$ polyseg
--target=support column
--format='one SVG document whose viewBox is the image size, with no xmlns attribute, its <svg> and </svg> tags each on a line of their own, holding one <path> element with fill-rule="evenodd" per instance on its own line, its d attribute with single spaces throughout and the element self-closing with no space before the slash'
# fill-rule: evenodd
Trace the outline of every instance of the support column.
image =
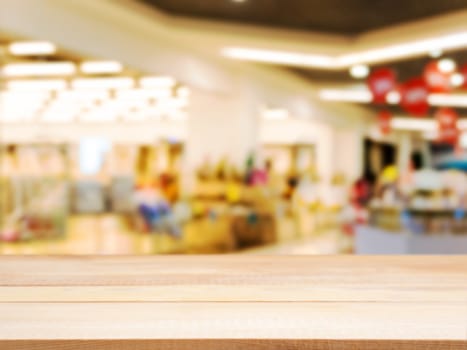
<svg viewBox="0 0 467 350">
<path fill-rule="evenodd" d="M 212 164 L 216 164 L 223 158 L 227 158 L 229 162 L 243 170 L 245 162 L 249 154 L 258 150 L 259 132 L 259 116 L 257 103 L 253 90 L 246 88 L 241 90 L 235 95 L 220 95 L 194 89 L 190 98 L 190 105 L 188 111 L 189 117 L 184 162 L 184 172 L 182 182 L 183 192 L 188 193 L 193 189 L 197 169 L 208 159 Z"/>
<path fill-rule="evenodd" d="M 407 132 L 402 132 L 399 136 L 398 140 L 397 161 L 397 167 L 400 175 L 408 173 L 411 156 L 412 150 L 412 145 L 411 134 Z"/>
</svg>

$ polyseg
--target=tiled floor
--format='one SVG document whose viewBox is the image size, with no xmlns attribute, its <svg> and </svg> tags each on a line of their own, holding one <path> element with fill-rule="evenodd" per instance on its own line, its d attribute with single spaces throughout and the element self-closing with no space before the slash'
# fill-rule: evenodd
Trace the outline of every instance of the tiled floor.
<svg viewBox="0 0 467 350">
<path fill-rule="evenodd" d="M 190 247 L 202 246 L 206 238 L 206 232 L 193 226 L 183 239 L 177 239 L 168 235 L 146 234 L 131 232 L 122 218 L 112 215 L 99 215 L 97 216 L 75 216 L 70 218 L 68 232 L 66 238 L 46 241 L 36 241 L 16 243 L 0 243 L 0 254 L 95 254 L 151 254 L 182 253 Z M 348 249 L 349 241 L 342 237 L 341 233 L 334 231 L 320 234 L 305 238 L 297 238 L 295 234 L 289 234 L 276 244 L 241 251 L 241 253 L 252 254 L 335 254 Z M 284 223 L 283 231 L 289 233 L 292 229 L 293 225 Z M 210 253 L 215 251 L 205 250 L 194 250 L 199 253 Z"/>
</svg>

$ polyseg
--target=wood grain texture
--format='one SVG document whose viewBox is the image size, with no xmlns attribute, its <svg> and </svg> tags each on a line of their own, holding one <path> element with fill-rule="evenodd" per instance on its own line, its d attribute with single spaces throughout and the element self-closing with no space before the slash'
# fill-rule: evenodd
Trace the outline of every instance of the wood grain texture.
<svg viewBox="0 0 467 350">
<path fill-rule="evenodd" d="M 467 257 L 455 256 L 410 257 L 328 256 L 228 256 L 103 257 L 0 257 L 0 349 L 258 349 L 467 349 Z"/>
</svg>

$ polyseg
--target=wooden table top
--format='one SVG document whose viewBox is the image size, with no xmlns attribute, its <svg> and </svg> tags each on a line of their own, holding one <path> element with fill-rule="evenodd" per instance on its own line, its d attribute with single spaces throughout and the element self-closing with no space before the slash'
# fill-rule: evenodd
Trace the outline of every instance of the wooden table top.
<svg viewBox="0 0 467 350">
<path fill-rule="evenodd" d="M 467 256 L 379 256 L 223 256 L 106 257 L 0 257 L 0 349 L 174 349 L 380 349 L 467 349 Z"/>
</svg>

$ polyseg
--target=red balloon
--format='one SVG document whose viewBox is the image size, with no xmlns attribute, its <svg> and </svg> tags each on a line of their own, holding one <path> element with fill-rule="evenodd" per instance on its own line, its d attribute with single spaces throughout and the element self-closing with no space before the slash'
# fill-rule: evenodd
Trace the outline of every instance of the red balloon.
<svg viewBox="0 0 467 350">
<path fill-rule="evenodd" d="M 462 87 L 465 88 L 467 88 L 467 64 L 463 66 L 462 66 L 459 71 L 462 75 L 464 79 Z"/>
<path fill-rule="evenodd" d="M 435 92 L 446 92 L 451 90 L 451 79 L 450 81 L 451 73 L 444 73 L 439 70 L 437 61 L 430 61 L 426 66 L 424 72 L 424 78 L 427 85 L 430 91 Z"/>
<path fill-rule="evenodd" d="M 458 113 L 453 109 L 451 108 L 441 108 L 436 111 L 435 115 L 436 121 L 437 119 L 438 127 L 444 129 L 448 128 L 456 128 L 457 126 Z"/>
<path fill-rule="evenodd" d="M 390 112 L 386 110 L 383 110 L 379 112 L 378 117 L 378 122 L 380 130 L 383 135 L 388 135 L 391 131 L 391 122 L 392 116 L 391 112 Z"/>
<path fill-rule="evenodd" d="M 403 84 L 400 88 L 401 101 L 400 103 L 403 109 L 409 113 L 416 116 L 423 116 L 427 114 L 429 110 L 428 97 L 429 91 L 424 79 L 420 78 L 413 78 Z"/>
<path fill-rule="evenodd" d="M 396 79 L 396 75 L 394 71 L 388 68 L 382 68 L 372 71 L 367 81 L 368 87 L 372 94 L 373 98 L 373 102 L 378 104 L 382 104 L 386 103 L 386 97 L 389 92 L 395 89 L 397 83 Z"/>
</svg>

